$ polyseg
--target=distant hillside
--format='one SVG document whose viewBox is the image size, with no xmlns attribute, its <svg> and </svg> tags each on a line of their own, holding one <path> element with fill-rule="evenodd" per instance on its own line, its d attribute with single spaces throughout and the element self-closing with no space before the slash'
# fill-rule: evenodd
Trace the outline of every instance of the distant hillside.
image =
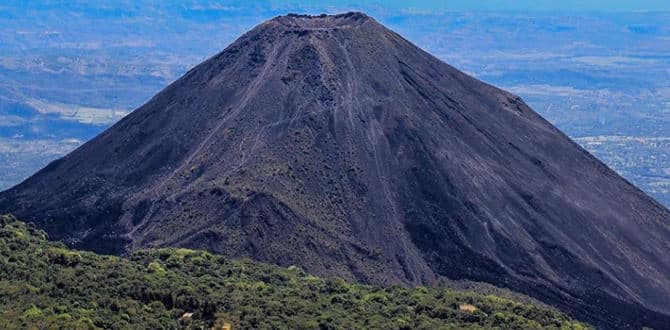
<svg viewBox="0 0 670 330">
<path fill-rule="evenodd" d="M 436 288 L 381 287 L 348 283 L 338 278 L 323 279 L 308 275 L 296 267 L 283 268 L 245 260 L 234 260 L 205 252 L 183 249 L 144 250 L 133 253 L 128 259 L 72 250 L 59 243 L 48 241 L 45 233 L 10 216 L 0 216 L 0 319 L 0 328 L 90 328 L 123 329 L 133 327 L 152 329 L 173 328 L 180 326 L 198 328 L 229 324 L 232 328 L 319 329 L 448 329 L 504 327 L 514 329 L 546 328 L 553 329 L 585 329 L 585 325 L 549 308 L 519 303 L 503 298 Z"/>
</svg>

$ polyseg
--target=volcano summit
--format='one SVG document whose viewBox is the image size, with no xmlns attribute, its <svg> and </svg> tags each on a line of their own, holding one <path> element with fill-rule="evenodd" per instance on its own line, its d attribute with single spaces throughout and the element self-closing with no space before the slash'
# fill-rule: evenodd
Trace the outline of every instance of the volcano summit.
<svg viewBox="0 0 670 330">
<path fill-rule="evenodd" d="M 37 224 L 54 237 L 78 248 L 117 254 L 142 247 L 177 246 L 204 249 L 236 257 L 245 256 L 282 265 L 298 265 L 307 271 L 376 283 L 435 284 L 442 278 L 482 281 L 528 294 L 585 320 L 610 328 L 652 326 L 660 328 L 670 323 L 670 212 L 590 155 L 526 105 L 519 97 L 472 78 L 425 52 L 362 13 L 329 16 L 284 15 L 260 24 L 221 52 L 197 66 L 105 132 L 10 190 L 0 193 L 0 210 Z"/>
</svg>

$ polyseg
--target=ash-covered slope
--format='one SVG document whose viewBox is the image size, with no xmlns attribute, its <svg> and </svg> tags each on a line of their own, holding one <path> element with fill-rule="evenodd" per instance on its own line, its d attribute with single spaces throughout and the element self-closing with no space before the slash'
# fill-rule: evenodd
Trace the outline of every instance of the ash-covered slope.
<svg viewBox="0 0 670 330">
<path fill-rule="evenodd" d="M 436 59 L 363 14 L 351 13 L 333 16 L 282 16 L 260 24 L 220 53 L 195 68 L 103 134 L 0 196 L 0 212 L 11 212 L 46 229 L 53 238 L 63 239 L 79 248 L 115 253 L 141 247 L 183 246 L 288 265 L 295 264 L 317 274 L 335 275 L 377 283 L 433 284 L 442 277 L 483 281 L 529 294 L 581 318 L 611 328 L 670 325 L 670 212 L 603 165 L 524 104 L 518 97 L 481 82 Z"/>
</svg>

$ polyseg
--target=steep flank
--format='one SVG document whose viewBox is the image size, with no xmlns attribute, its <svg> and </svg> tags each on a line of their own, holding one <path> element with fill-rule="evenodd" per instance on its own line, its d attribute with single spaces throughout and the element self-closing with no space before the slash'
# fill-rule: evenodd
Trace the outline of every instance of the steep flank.
<svg viewBox="0 0 670 330">
<path fill-rule="evenodd" d="M 0 210 L 34 222 L 51 236 L 79 249 L 121 254 L 144 248 L 175 247 L 203 249 L 233 257 L 247 257 L 284 266 L 298 265 L 311 273 L 380 284 L 434 284 L 445 278 L 486 282 L 533 296 L 582 319 L 607 328 L 665 327 L 670 319 L 670 212 L 601 163 L 527 106 L 519 97 L 474 79 L 425 52 L 362 13 L 318 16 L 286 15 L 262 23 L 211 58 L 196 67 L 105 132 L 12 189 L 0 193 Z"/>
</svg>

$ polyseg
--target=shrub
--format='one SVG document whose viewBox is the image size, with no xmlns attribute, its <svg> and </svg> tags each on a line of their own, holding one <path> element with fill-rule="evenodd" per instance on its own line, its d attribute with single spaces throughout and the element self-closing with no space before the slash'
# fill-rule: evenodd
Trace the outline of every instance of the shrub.
<svg viewBox="0 0 670 330">
<path fill-rule="evenodd" d="M 55 247 L 50 247 L 46 252 L 47 257 L 50 262 L 65 266 L 74 266 L 78 264 L 81 260 L 81 256 L 79 253 L 67 250 L 67 249 Z"/>
<path fill-rule="evenodd" d="M 283 268 L 245 260 L 233 260 L 203 252 L 184 249 L 165 249 L 138 251 L 127 258 L 103 256 L 88 252 L 70 250 L 61 244 L 47 241 L 43 233 L 10 217 L 0 215 L 0 297 L 0 328 L 57 328 L 74 329 L 179 328 L 181 315 L 192 313 L 187 324 L 191 328 L 260 328 L 359 329 L 370 328 L 412 329 L 463 328 L 513 328 L 585 329 L 583 325 L 552 309 L 500 298 L 440 288 L 379 287 L 350 283 L 338 278 L 321 278 L 309 275 L 296 267 Z M 478 308 L 473 311 L 461 311 L 458 306 L 470 304 Z"/>
</svg>

